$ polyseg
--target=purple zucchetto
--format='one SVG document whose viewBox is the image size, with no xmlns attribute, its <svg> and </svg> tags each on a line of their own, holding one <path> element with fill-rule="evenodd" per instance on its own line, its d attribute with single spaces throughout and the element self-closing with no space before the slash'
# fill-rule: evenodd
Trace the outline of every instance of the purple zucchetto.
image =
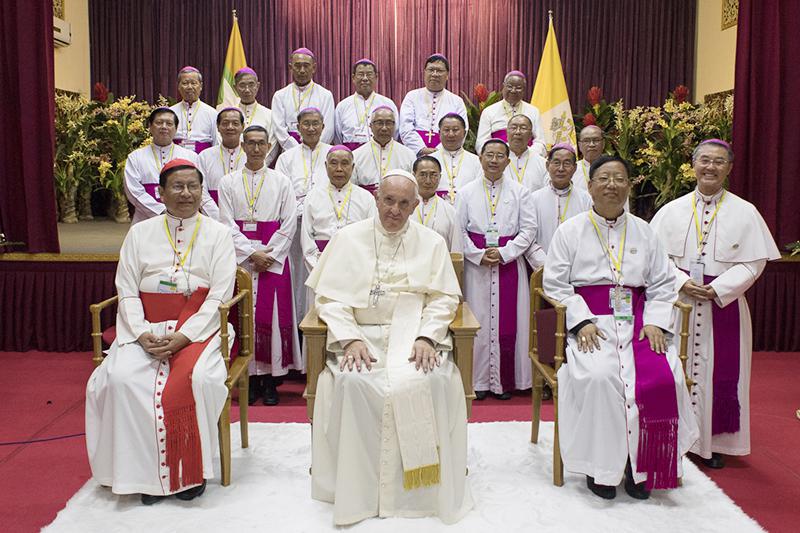
<svg viewBox="0 0 800 533">
<path fill-rule="evenodd" d="M 698 145 L 698 147 L 708 144 L 714 144 L 719 145 L 725 148 L 729 151 L 732 151 L 730 144 L 722 139 L 712 138 L 713 139 L 708 139 L 701 141 Z"/>
<path fill-rule="evenodd" d="M 200 74 L 200 70 L 195 67 L 187 65 L 183 67 L 179 70 L 179 74 L 188 72 L 192 72 Z"/>
<path fill-rule="evenodd" d="M 307 48 L 303 47 L 302 47 L 293 51 L 290 55 L 300 54 L 309 56 L 313 59 L 316 59 L 315 55 L 312 51 Z"/>
<path fill-rule="evenodd" d="M 336 145 L 331 147 L 328 151 L 328 155 L 336 151 L 345 151 L 351 153 L 352 153 L 352 151 L 349 147 L 339 144 L 341 145 Z"/>
<path fill-rule="evenodd" d="M 566 150 L 576 156 L 576 151 L 572 145 L 568 143 L 558 143 L 553 145 L 548 154 L 548 158 L 551 158 L 554 153 L 559 150 Z"/>
<path fill-rule="evenodd" d="M 248 67 L 243 67 L 236 71 L 234 77 L 237 78 L 244 75 L 249 74 L 257 77 L 257 74 L 252 68 Z"/>
<path fill-rule="evenodd" d="M 507 73 L 504 78 L 504 82 L 508 80 L 509 77 L 516 76 L 520 77 L 525 80 L 527 80 L 527 78 L 525 74 L 518 70 L 512 70 Z"/>
<path fill-rule="evenodd" d="M 363 64 L 367 64 L 377 68 L 375 63 L 370 59 L 366 58 L 362 58 L 353 63 L 353 67 Z"/>
</svg>

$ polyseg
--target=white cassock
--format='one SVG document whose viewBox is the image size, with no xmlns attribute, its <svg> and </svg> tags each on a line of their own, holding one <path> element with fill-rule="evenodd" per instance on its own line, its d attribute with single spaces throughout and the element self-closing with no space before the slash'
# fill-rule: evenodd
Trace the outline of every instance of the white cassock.
<svg viewBox="0 0 800 533">
<path fill-rule="evenodd" d="M 273 123 L 272 111 L 268 108 L 255 101 L 251 104 L 244 104 L 240 102 L 238 107 L 242 112 L 244 116 L 243 129 L 252 126 L 260 126 L 266 129 L 268 133 L 268 141 L 271 146 L 270 150 L 265 160 L 265 164 L 268 166 L 277 158 L 280 147 L 275 135 Z M 226 107 L 223 103 L 217 107 L 217 114 Z M 217 130 L 217 145 L 222 143 L 221 136 Z"/>
<path fill-rule="evenodd" d="M 579 159 L 576 164 L 576 169 L 573 175 L 572 181 L 574 187 L 588 191 L 589 174 L 590 164 L 584 159 Z"/>
<path fill-rule="evenodd" d="M 193 162 L 197 162 L 197 154 L 174 144 L 163 146 L 151 144 L 139 148 L 130 153 L 126 160 L 124 174 L 124 188 L 126 196 L 135 209 L 132 219 L 132 225 L 165 212 L 166 208 L 161 201 L 158 190 L 160 173 L 163 165 L 174 159 L 185 159 Z M 204 197 L 203 201 L 204 205 L 208 199 Z"/>
<path fill-rule="evenodd" d="M 451 205 L 455 205 L 458 193 L 465 185 L 483 176 L 483 170 L 478 156 L 461 148 L 455 152 L 450 152 L 440 145 L 436 151 L 430 155 L 437 159 L 442 167 L 440 180 L 436 194 L 449 200 Z"/>
<path fill-rule="evenodd" d="M 592 207 L 593 203 L 591 196 L 587 192 L 572 185 L 564 189 L 559 190 L 549 184 L 531 194 L 531 204 L 536 220 L 536 236 L 534 242 L 526 253 L 526 258 L 533 268 L 536 269 L 544 265 L 550 243 L 560 224 L 578 214 L 588 211 Z"/>
<path fill-rule="evenodd" d="M 291 83 L 274 93 L 272 101 L 272 114 L 274 134 L 281 147 L 286 151 L 301 144 L 301 138 L 297 126 L 297 116 L 299 112 L 308 107 L 318 108 L 322 113 L 324 128 L 320 139 L 320 143 L 329 143 L 333 141 L 335 124 L 334 101 L 332 93 L 322 86 L 312 81 L 303 88 L 299 88 L 295 83 Z"/>
<path fill-rule="evenodd" d="M 197 164 L 203 175 L 203 189 L 208 198 L 204 198 L 202 206 L 204 213 L 219 221 L 218 197 L 221 179 L 225 175 L 243 168 L 246 162 L 246 156 L 240 144 L 231 150 L 220 143 L 219 145 L 208 148 L 199 154 Z"/>
<path fill-rule="evenodd" d="M 583 353 L 578 349 L 576 335 L 568 333 L 565 363 L 558 371 L 560 447 L 566 470 L 594 477 L 597 484 L 616 486 L 621 482 L 629 455 L 636 484 L 644 481 L 649 475 L 637 471 L 640 430 L 640 412 L 636 374 L 636 363 L 632 343 L 634 339 L 634 320 L 616 319 L 609 309 L 609 286 L 616 283 L 605 245 L 616 260 L 623 237 L 622 280 L 625 287 L 641 288 L 646 298 L 641 316 L 644 325 L 653 325 L 673 334 L 675 277 L 667 256 L 653 231 L 645 221 L 626 213 L 612 223 L 590 211 L 570 218 L 560 225 L 551 241 L 544 269 L 543 287 L 547 295 L 567 306 L 566 327 L 571 330 L 585 321 L 592 321 L 607 337 L 593 353 Z M 670 448 L 676 453 L 673 472 L 681 477 L 681 456 L 686 453 L 698 437 L 698 429 L 692 412 L 681 363 L 674 348 L 670 347 L 666 355 L 653 355 L 667 360 L 658 367 L 666 395 L 673 412 L 672 424 L 677 421 L 677 439 Z M 575 291 L 598 290 L 606 312 L 593 312 L 590 298 Z M 675 396 L 670 395 L 674 386 Z"/>
<path fill-rule="evenodd" d="M 370 192 L 374 193 L 382 177 L 391 169 L 400 169 L 411 172 L 416 156 L 413 151 L 393 139 L 383 146 L 373 139 L 353 151 L 354 164 L 354 171 L 351 179 L 354 183 Z"/>
<path fill-rule="evenodd" d="M 539 109 L 527 102 L 521 101 L 515 106 L 511 106 L 508 102 L 502 100 L 485 108 L 481 114 L 475 142 L 475 149 L 478 154 L 487 140 L 494 138 L 498 138 L 508 143 L 507 126 L 509 120 L 517 115 L 522 114 L 528 117 L 533 125 L 533 142 L 532 149 L 540 156 L 546 155 L 546 142 Z"/>
<path fill-rule="evenodd" d="M 319 260 L 319 264 L 310 277 L 308 286 L 315 290 L 318 312 L 328 327 L 327 349 L 331 352 L 317 384 L 312 435 L 312 498 L 334 504 L 334 524 L 343 526 L 374 516 L 419 517 L 437 515 L 444 523 L 455 523 L 474 505 L 466 478 L 467 427 L 465 398 L 460 374 L 450 358 L 452 343 L 447 330 L 456 312 L 460 290 L 444 241 L 436 233 L 412 222 L 395 234 L 385 233 L 377 217 L 350 225 L 337 233 Z M 339 371 L 343 345 L 352 340 L 362 340 L 376 359 L 371 371 Z M 441 365 L 426 375 L 408 361 L 414 340 L 421 335 L 432 340 L 442 357 Z M 381 293 L 376 302 L 371 293 L 377 284 Z"/>
<path fill-rule="evenodd" d="M 147 354 L 137 340 L 148 331 L 159 337 L 176 331 L 177 320 L 154 321 L 152 308 L 160 303 L 149 303 L 143 293 L 153 293 L 148 297 L 177 296 L 180 300 L 187 289 L 208 288 L 208 293 L 197 311 L 177 329 L 194 343 L 207 343 L 189 373 L 202 457 L 202 479 L 214 477 L 213 460 L 218 443 L 217 422 L 227 396 L 226 380 L 227 372 L 220 350 L 218 306 L 232 296 L 235 279 L 235 257 L 229 229 L 213 219 L 200 215 L 181 220 L 170 215 L 159 215 L 130 228 L 121 249 L 115 283 L 120 300 L 116 320 L 116 338 L 103 362 L 91 375 L 86 389 L 86 439 L 88 456 L 94 479 L 117 494 L 167 495 L 177 491 L 169 486 L 178 472 L 170 472 L 165 441 L 176 435 L 164 423 L 169 423 L 162 400 L 166 403 L 171 400 L 164 391 L 172 374 L 172 360 L 160 362 Z M 200 224 L 186 262 L 180 266 L 166 234 L 165 219 L 171 237 L 180 253 L 186 253 L 196 226 Z M 199 479 L 178 489 L 184 490 L 203 481 Z M 176 294 L 157 294 L 174 290 Z M 187 354 L 182 350 L 177 357 L 183 357 Z"/>
<path fill-rule="evenodd" d="M 191 105 L 181 101 L 170 107 L 178 116 L 179 121 L 174 142 L 189 150 L 198 153 L 209 147 L 217 144 L 217 128 L 216 124 L 217 112 L 214 108 L 198 99 Z"/>
<path fill-rule="evenodd" d="M 464 119 L 469 131 L 469 123 L 464 102 L 460 97 L 445 89 L 435 94 L 424 87 L 407 92 L 401 105 L 399 119 L 399 130 L 401 141 L 416 154 L 425 147 L 434 148 L 439 145 L 439 120 L 449 113 L 456 113 Z"/>
<path fill-rule="evenodd" d="M 441 198 L 436 195 L 434 195 L 427 200 L 421 199 L 412 216 L 412 220 L 429 228 L 435 231 L 444 238 L 449 251 L 453 253 L 463 253 L 463 248 L 461 228 L 458 223 L 455 208 L 445 199 Z"/>
<path fill-rule="evenodd" d="M 504 172 L 505 177 L 515 180 L 529 189 L 529 191 L 533 192 L 545 186 L 549 178 L 546 166 L 546 159 L 537 153 L 532 148 L 528 148 L 519 156 L 511 150 L 509 163 Z"/>
<path fill-rule="evenodd" d="M 299 344 L 291 286 L 295 273 L 288 257 L 292 241 L 297 230 L 296 204 L 292 184 L 288 177 L 264 166 L 256 173 L 246 168 L 223 176 L 219 191 L 220 220 L 232 230 L 237 262 L 252 273 L 256 328 L 256 355 L 250 367 L 250 375 L 270 374 L 277 377 L 287 374 L 289 369 L 304 370 Z M 254 272 L 248 258 L 257 251 L 265 251 L 270 248 L 267 254 L 276 260 L 267 271 L 271 275 L 264 278 L 263 295 L 259 283 L 264 273 Z M 259 319 L 259 308 L 272 319 L 268 337 L 259 339 L 259 323 L 266 324 Z M 261 223 L 281 223 L 264 244 L 266 235 L 259 236 L 249 232 L 254 230 L 261 231 Z M 289 285 L 281 285 L 285 292 L 270 289 L 268 280 Z M 254 195 L 252 216 L 249 204 Z M 291 277 L 286 279 L 288 265 Z M 263 175 L 263 185 L 259 186 Z"/>
<path fill-rule="evenodd" d="M 376 92 L 372 92 L 366 100 L 362 95 L 355 93 L 339 102 L 335 109 L 335 120 L 334 143 L 343 144 L 354 150 L 368 141 L 373 136 L 369 126 L 372 110 L 382 106 L 387 106 L 393 111 L 395 119 L 398 120 L 399 113 L 395 104 L 391 99 Z M 399 130 L 395 131 L 395 138 L 399 139 Z"/>
<path fill-rule="evenodd" d="M 688 363 L 695 385 L 692 389 L 692 408 L 700 426 L 700 438 L 691 451 L 709 459 L 713 452 L 731 455 L 746 455 L 750 453 L 750 420 L 749 397 L 752 349 L 752 325 L 745 294 L 762 273 L 767 261 L 780 258 L 780 253 L 767 226 L 755 206 L 728 191 L 721 191 L 712 196 L 705 196 L 698 192 L 687 194 L 663 206 L 656 214 L 651 223 L 675 266 L 677 292 L 690 278 L 693 264 L 699 256 L 703 263 L 704 284 L 712 285 L 717 295 L 713 303 L 695 300 L 682 295 L 682 300 L 694 306 L 690 323 L 690 346 Z M 707 231 L 706 239 L 699 239 L 692 207 L 694 202 L 702 235 Z M 698 241 L 707 244 L 698 248 Z"/>
<path fill-rule="evenodd" d="M 464 248 L 465 268 L 464 276 L 465 297 L 481 326 L 474 343 L 474 390 L 500 394 L 508 391 L 529 389 L 532 385 L 531 368 L 528 358 L 529 306 L 529 277 L 524 255 L 536 235 L 536 222 L 530 207 L 530 192 L 522 185 L 502 177 L 493 183 L 483 177 L 471 182 L 458 192 L 456 210 Z M 487 231 L 491 229 L 492 221 L 499 232 L 499 250 L 502 257 L 500 266 L 484 266 L 479 263 L 491 241 L 491 234 L 487 239 Z M 494 217 L 490 203 L 496 206 Z"/>
<path fill-rule="evenodd" d="M 313 150 L 307 144 L 301 144 L 281 154 L 278 159 L 276 166 L 277 171 L 289 177 L 293 185 L 296 199 L 297 228 L 301 227 L 305 200 L 308 194 L 317 186 L 327 187 L 329 182 L 325 165 L 326 158 L 331 146 L 319 141 Z M 304 264 L 301 234 L 299 230 L 294 236 L 289 256 L 292 270 L 296 317 L 298 324 L 306 314 L 306 295 L 305 282 L 308 274 Z"/>
</svg>

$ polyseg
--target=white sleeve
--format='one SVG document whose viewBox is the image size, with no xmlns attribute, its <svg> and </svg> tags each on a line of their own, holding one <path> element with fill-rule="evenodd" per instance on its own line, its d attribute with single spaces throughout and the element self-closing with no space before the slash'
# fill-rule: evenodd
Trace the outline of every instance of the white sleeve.
<svg viewBox="0 0 800 533">
<path fill-rule="evenodd" d="M 755 282 L 763 271 L 766 265 L 766 259 L 762 259 L 756 261 L 736 264 L 727 270 L 709 284 L 715 291 L 717 295 L 716 302 L 720 307 L 724 307 L 733 302 L 743 295 Z"/>
<path fill-rule="evenodd" d="M 324 97 L 320 109 L 322 113 L 324 122 L 324 128 L 320 140 L 325 143 L 332 144 L 334 136 L 335 125 L 334 102 L 332 94 L 330 91 L 325 90 Z"/>
<path fill-rule="evenodd" d="M 272 103 L 272 114 L 274 135 L 284 151 L 288 150 L 299 144 L 294 138 L 289 135 L 287 126 L 288 122 L 288 115 L 289 111 L 285 107 L 280 92 L 276 92 L 273 96 Z"/>
<path fill-rule="evenodd" d="M 301 241 L 302 251 L 306 268 L 310 272 L 315 268 L 320 254 L 312 234 L 313 222 L 313 215 L 309 206 L 309 202 L 305 201 L 304 212 L 301 223 Z"/>
<path fill-rule="evenodd" d="M 145 319 L 143 307 L 139 293 L 139 287 L 142 269 L 139 264 L 139 258 L 136 231 L 130 231 L 123 242 L 119 255 L 119 260 L 115 280 L 116 289 L 119 299 L 116 321 L 116 339 L 119 345 L 136 342 L 142 334 L 150 331 L 150 323 Z"/>
<path fill-rule="evenodd" d="M 414 106 L 411 100 L 411 92 L 403 100 L 399 113 L 399 130 L 402 143 L 411 150 L 416 156 L 425 146 L 415 128 L 415 113 Z"/>
<path fill-rule="evenodd" d="M 334 117 L 334 144 L 340 144 L 343 142 L 342 127 L 342 113 L 341 109 L 343 104 L 341 103 L 335 108 Z"/>
<path fill-rule="evenodd" d="M 208 189 L 206 180 L 203 180 L 203 186 L 201 208 L 202 213 L 211 218 L 218 221 L 220 220 L 220 215 L 218 206 L 211 196 Z"/>
<path fill-rule="evenodd" d="M 236 262 L 240 264 L 244 263 L 257 250 L 252 244 L 248 238 L 243 235 L 235 221 L 235 211 L 233 195 L 233 188 L 224 177 L 218 190 L 220 222 L 230 228 L 231 233 L 236 255 Z"/>
<path fill-rule="evenodd" d="M 654 244 L 651 253 L 646 280 L 646 294 L 647 298 L 644 307 L 643 324 L 656 326 L 667 331 L 672 331 L 674 327 L 674 309 L 673 305 L 677 298 L 675 275 L 673 266 L 661 242 L 654 233 L 650 235 L 650 239 Z"/>
<path fill-rule="evenodd" d="M 566 318 L 566 328 L 570 330 L 585 320 L 597 322 L 597 318 L 590 310 L 584 299 L 579 295 L 575 293 L 574 288 L 570 282 L 572 265 L 574 260 L 569 244 L 570 239 L 574 241 L 575 237 L 566 233 L 562 224 L 556 232 L 551 242 L 545 263 L 543 275 L 543 289 L 548 296 L 562 303 L 567 307 Z"/>
<path fill-rule="evenodd" d="M 516 236 L 499 249 L 503 264 L 506 264 L 517 259 L 525 253 L 534 241 L 537 228 L 537 222 L 532 208 L 530 191 L 526 188 L 522 186 L 518 207 L 519 211 L 518 216 L 518 230 Z"/>
<path fill-rule="evenodd" d="M 467 228 L 469 220 L 469 206 L 467 201 L 463 199 L 463 195 L 456 196 L 456 223 L 461 234 L 461 239 L 463 247 L 464 258 L 476 265 L 480 265 L 481 260 L 485 254 L 485 250 L 477 247 L 469 237 Z"/>
<path fill-rule="evenodd" d="M 490 113 L 487 113 L 485 109 L 480 118 L 475 143 L 475 151 L 478 155 L 481 153 L 481 149 L 484 143 L 489 140 L 491 133 L 491 124 Z"/>
<path fill-rule="evenodd" d="M 166 207 L 161 203 L 156 201 L 145 189 L 139 177 L 142 171 L 139 167 L 137 160 L 132 153 L 127 157 L 124 173 L 124 188 L 127 198 L 134 206 L 136 210 L 145 211 L 151 213 L 150 217 L 165 213 Z"/>
</svg>

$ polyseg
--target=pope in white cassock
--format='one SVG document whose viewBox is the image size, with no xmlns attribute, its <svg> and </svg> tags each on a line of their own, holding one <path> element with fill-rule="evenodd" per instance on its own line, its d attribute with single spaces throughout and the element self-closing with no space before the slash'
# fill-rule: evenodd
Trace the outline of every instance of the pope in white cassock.
<svg viewBox="0 0 800 533">
<path fill-rule="evenodd" d="M 381 179 L 389 169 L 400 169 L 410 172 L 416 156 L 414 152 L 394 139 L 396 128 L 396 111 L 387 106 L 382 105 L 375 108 L 370 117 L 370 129 L 373 137 L 353 152 L 355 167 L 352 181 L 362 188 L 374 194 Z"/>
<path fill-rule="evenodd" d="M 664 249 L 647 223 L 623 210 L 631 186 L 627 162 L 615 156 L 601 156 L 591 166 L 589 190 L 594 202 L 594 209 L 566 220 L 556 231 L 545 262 L 543 284 L 546 295 L 567 305 L 567 337 L 566 362 L 559 370 L 559 441 L 566 470 L 587 475 L 587 487 L 600 498 L 613 499 L 624 474 L 626 492 L 635 499 L 648 499 L 651 490 L 676 488 L 682 473 L 681 459 L 698 437 L 697 425 L 692 412 L 682 366 L 668 336 L 674 332 L 675 276 Z"/>
<path fill-rule="evenodd" d="M 224 175 L 241 169 L 247 161 L 241 146 L 241 137 L 244 127 L 244 115 L 238 108 L 228 107 L 219 111 L 217 117 L 217 127 L 220 137 L 221 143 L 216 146 L 208 148 L 199 154 L 197 164 L 204 177 L 203 185 L 204 193 L 209 197 L 205 198 L 202 206 L 204 213 L 219 221 L 218 196 L 218 191 L 221 179 Z"/>
<path fill-rule="evenodd" d="M 293 185 L 296 201 L 297 227 L 301 227 L 305 201 L 308 194 L 317 186 L 327 187 L 328 179 L 325 164 L 325 158 L 331 146 L 320 140 L 324 128 L 322 112 L 316 108 L 306 108 L 299 113 L 297 118 L 302 144 L 286 151 L 279 156 L 276 166 L 277 171 L 289 177 Z M 296 319 L 298 324 L 306 314 L 306 296 L 305 281 L 307 277 L 307 271 L 304 265 L 303 252 L 300 231 L 294 237 L 289 257 L 293 273 L 293 288 L 295 304 Z"/>
<path fill-rule="evenodd" d="M 251 378 L 251 395 L 248 401 L 253 404 L 261 394 L 265 405 L 276 405 L 279 401 L 274 377 L 285 376 L 290 369 L 304 370 L 299 344 L 292 289 L 292 279 L 296 275 L 288 256 L 297 227 L 296 204 L 293 188 L 288 177 L 265 166 L 264 161 L 270 149 L 268 132 L 261 126 L 250 126 L 243 133 L 243 146 L 247 159 L 244 169 L 223 176 L 219 192 L 220 220 L 232 230 L 237 262 L 252 272 L 255 328 L 255 356 L 249 370 Z"/>
<path fill-rule="evenodd" d="M 380 185 L 377 198 L 378 216 L 345 227 L 334 236 L 307 283 L 315 292 L 319 317 L 327 323 L 329 358 L 317 384 L 312 435 L 312 498 L 333 503 L 334 525 L 351 524 L 372 516 L 439 517 L 444 523 L 454 523 L 464 516 L 473 504 L 466 478 L 467 427 L 465 398 L 459 371 L 449 357 L 453 345 L 447 331 L 457 309 L 460 290 L 444 240 L 436 233 L 409 220 L 418 200 L 414 177 L 403 170 L 391 170 Z"/>
<path fill-rule="evenodd" d="M 420 157 L 413 163 L 413 172 L 418 184 L 420 200 L 412 216 L 412 220 L 435 231 L 444 238 L 450 252 L 462 253 L 463 249 L 461 229 L 459 225 L 454 207 L 447 200 L 437 196 L 436 191 L 441 178 L 441 167 L 437 159 L 429 155 Z"/>
<path fill-rule="evenodd" d="M 88 456 L 94 479 L 117 494 L 141 493 L 142 503 L 149 505 L 173 493 L 181 500 L 191 500 L 204 492 L 206 479 L 213 478 L 213 458 L 218 444 L 217 421 L 227 397 L 227 371 L 220 350 L 218 306 L 233 295 L 236 263 L 229 229 L 218 222 L 198 213 L 202 192 L 202 176 L 191 161 L 176 159 L 166 164 L 160 175 L 160 193 L 168 211 L 130 228 L 122 247 L 115 281 L 119 298 L 115 339 L 103 363 L 91 374 L 86 391 L 86 439 Z"/>
<path fill-rule="evenodd" d="M 467 131 L 467 124 L 459 114 L 451 113 L 442 117 L 439 123 L 441 143 L 430 155 L 438 160 L 442 169 L 442 176 L 437 188 L 436 194 L 454 205 L 459 191 L 467 184 L 483 176 L 483 170 L 478 156 L 465 150 L 463 146 Z"/>
<path fill-rule="evenodd" d="M 335 111 L 333 95 L 330 91 L 313 81 L 313 77 L 316 72 L 317 64 L 315 55 L 308 48 L 300 48 L 290 54 L 289 67 L 293 82 L 274 93 L 272 100 L 272 113 L 274 133 L 280 146 L 286 151 L 302 143 L 301 134 L 299 127 L 299 113 L 307 108 L 317 108 L 321 115 L 324 128 L 321 132 L 321 142 L 326 143 L 332 142 L 334 137 L 335 117 Z"/>
<path fill-rule="evenodd" d="M 456 204 L 457 217 L 463 240 L 465 264 L 465 299 L 473 310 L 481 326 L 474 343 L 473 385 L 477 400 L 483 400 L 490 392 L 500 399 L 510 400 L 512 391 L 529 389 L 532 385 L 531 365 L 528 358 L 529 306 L 529 278 L 524 255 L 533 241 L 536 231 L 536 222 L 530 207 L 530 191 L 515 181 L 503 177 L 503 172 L 509 160 L 509 147 L 501 140 L 491 139 L 484 144 L 480 159 L 484 176 L 467 184 L 459 193 Z"/>
<path fill-rule="evenodd" d="M 546 159 L 528 145 L 532 137 L 532 123 L 528 116 L 520 114 L 515 116 L 508 121 L 507 130 L 509 141 L 509 147 L 511 152 L 509 165 L 506 167 L 505 174 L 507 178 L 515 180 L 533 192 L 545 186 L 547 179 Z"/>
<path fill-rule="evenodd" d="M 202 74 L 195 67 L 187 66 L 181 69 L 178 74 L 178 90 L 181 100 L 170 108 L 180 117 L 180 126 L 175 135 L 175 143 L 193 152 L 198 153 L 213 145 L 217 144 L 216 129 L 215 122 L 217 114 L 216 110 L 199 99 L 203 88 Z"/>
<path fill-rule="evenodd" d="M 440 143 L 439 130 L 439 119 L 449 113 L 455 113 L 461 116 L 466 124 L 468 120 L 465 106 L 462 99 L 445 88 L 449 78 L 450 64 L 446 57 L 440 54 L 433 54 L 426 59 L 424 70 L 424 79 L 425 87 L 413 90 L 406 94 L 401 105 L 399 118 L 400 122 L 399 131 L 402 142 L 418 156 L 431 154 Z"/>
<path fill-rule="evenodd" d="M 269 140 L 271 147 L 270 151 L 265 160 L 265 165 L 270 166 L 277 156 L 280 148 L 274 133 L 272 111 L 257 101 L 256 96 L 260 88 L 260 82 L 257 74 L 252 68 L 243 67 L 234 74 L 234 89 L 239 98 L 238 107 L 243 115 L 243 129 L 252 125 L 258 125 L 264 127 L 270 134 Z M 225 104 L 220 104 L 219 109 Z"/>
<path fill-rule="evenodd" d="M 592 205 L 592 199 L 588 192 L 573 185 L 572 181 L 576 163 L 576 156 L 574 148 L 570 144 L 564 143 L 554 145 L 548 155 L 546 166 L 549 177 L 549 184 L 531 194 L 531 204 L 536 220 L 536 235 L 533 243 L 526 254 L 528 261 L 534 269 L 538 268 L 544 265 L 549 246 L 555 232 L 560 225 L 568 219 L 580 213 L 588 211 Z"/>
<path fill-rule="evenodd" d="M 160 107 L 152 110 L 146 122 L 152 139 L 151 144 L 137 149 L 130 153 L 126 160 L 124 174 L 124 188 L 126 196 L 135 208 L 131 224 L 134 225 L 142 221 L 164 213 L 166 209 L 160 198 L 159 189 L 159 175 L 166 162 L 179 158 L 195 162 L 198 156 L 194 153 L 174 144 L 172 140 L 179 122 L 177 115 L 170 108 Z"/>
<path fill-rule="evenodd" d="M 353 64 L 351 71 L 351 79 L 355 87 L 355 93 L 339 102 L 335 110 L 335 124 L 334 141 L 344 145 L 354 151 L 361 146 L 368 142 L 371 136 L 370 127 L 370 118 L 374 110 L 380 107 L 388 107 L 393 113 L 393 117 L 398 117 L 397 107 L 391 99 L 376 92 L 375 87 L 378 77 L 377 65 L 369 59 L 363 58 Z M 398 138 L 400 137 L 394 133 L 392 134 Z"/>
<path fill-rule="evenodd" d="M 746 455 L 750 453 L 750 423 L 749 392 L 752 351 L 752 327 L 745 294 L 763 272 L 767 261 L 780 258 L 780 253 L 765 222 L 754 206 L 723 187 L 733 165 L 733 153 L 727 142 L 716 139 L 701 142 L 693 153 L 692 162 L 697 181 L 696 190 L 663 206 L 656 214 L 651 223 L 675 266 L 676 286 L 682 300 L 694 305 L 690 325 L 690 347 L 688 363 L 694 383 L 692 390 L 692 408 L 700 426 L 700 438 L 691 451 L 699 455 L 711 468 L 723 468 L 725 455 Z"/>
<path fill-rule="evenodd" d="M 541 123 L 541 116 L 538 108 L 525 101 L 527 86 L 527 78 L 522 72 L 514 70 L 507 73 L 504 79 L 502 89 L 503 100 L 485 108 L 481 114 L 475 142 L 475 148 L 478 153 L 485 142 L 491 138 L 495 138 L 511 143 L 511 138 L 508 131 L 509 122 L 514 116 L 523 115 L 528 117 L 532 126 L 532 136 L 529 143 L 534 153 L 542 157 L 546 155 L 546 146 L 544 130 Z"/>
</svg>

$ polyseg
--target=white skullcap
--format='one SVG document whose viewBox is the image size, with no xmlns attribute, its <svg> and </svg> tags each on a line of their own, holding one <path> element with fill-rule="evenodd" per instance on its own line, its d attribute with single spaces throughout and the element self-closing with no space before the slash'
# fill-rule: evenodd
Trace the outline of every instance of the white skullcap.
<svg viewBox="0 0 800 533">
<path fill-rule="evenodd" d="M 387 178 L 395 176 L 400 176 L 405 178 L 412 182 L 416 186 L 418 186 L 418 183 L 414 175 L 409 172 L 405 170 L 399 169 L 393 169 L 387 171 L 385 175 L 381 178 L 381 182 Z"/>
</svg>

